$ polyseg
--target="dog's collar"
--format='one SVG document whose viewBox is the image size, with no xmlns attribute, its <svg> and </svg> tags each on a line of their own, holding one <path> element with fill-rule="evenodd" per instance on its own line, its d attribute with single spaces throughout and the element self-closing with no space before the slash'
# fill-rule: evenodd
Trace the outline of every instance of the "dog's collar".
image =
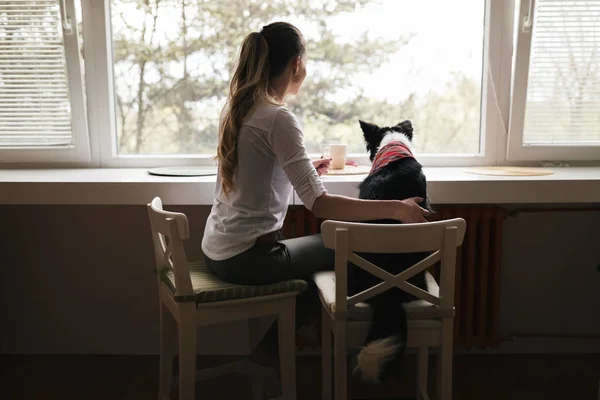
<svg viewBox="0 0 600 400">
<path fill-rule="evenodd" d="M 377 153 L 373 162 L 371 170 L 369 174 L 372 174 L 376 172 L 387 165 L 391 162 L 396 161 L 403 158 L 415 158 L 408 146 L 401 142 L 395 141 L 396 142 L 391 142 L 382 147 Z"/>
</svg>

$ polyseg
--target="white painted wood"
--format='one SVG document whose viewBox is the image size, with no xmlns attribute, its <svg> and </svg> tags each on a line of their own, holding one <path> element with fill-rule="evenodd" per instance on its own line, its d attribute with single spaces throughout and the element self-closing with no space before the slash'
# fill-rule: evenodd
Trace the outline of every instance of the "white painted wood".
<svg viewBox="0 0 600 400">
<path fill-rule="evenodd" d="M 165 177 L 149 175 L 146 169 L 71 169 L 0 169 L 0 204 L 59 204 L 144 205 L 157 195 L 166 205 L 212 205 L 216 181 L 214 176 L 204 177 Z M 477 175 L 466 173 L 460 168 L 424 168 L 428 181 L 428 195 L 438 204 L 539 204 L 600 203 L 600 167 L 547 168 L 555 174 L 535 177 L 502 177 Z M 365 176 L 322 177 L 324 184 L 329 193 L 358 197 L 358 185 Z M 302 205 L 300 199 L 295 195 L 293 204 Z"/>
<path fill-rule="evenodd" d="M 332 376 L 332 365 L 331 361 L 332 349 L 332 342 L 331 319 L 326 309 L 322 306 L 321 313 L 322 317 L 321 318 L 322 322 L 321 327 L 322 333 L 321 339 L 322 355 L 322 400 L 331 400 L 332 390 L 331 380 Z"/>
<path fill-rule="evenodd" d="M 197 329 L 201 327 L 248 319 L 250 344 L 258 341 L 260 326 L 258 319 L 262 317 L 277 316 L 279 320 L 279 340 L 280 364 L 283 394 L 285 400 L 296 400 L 295 339 L 295 302 L 298 292 L 285 293 L 244 299 L 196 304 L 190 277 L 187 259 L 184 251 L 183 240 L 189 238 L 189 227 L 187 217 L 183 214 L 163 210 L 161 198 L 156 197 L 147 205 L 151 229 L 157 272 L 172 269 L 176 282 L 175 295 L 190 297 L 190 301 L 176 302 L 173 294 L 157 275 L 160 302 L 161 344 L 159 387 L 159 400 L 169 399 L 171 391 L 173 353 L 176 334 L 178 339 L 179 371 L 178 383 L 180 400 L 195 400 L 195 381 L 238 371 L 242 365 L 238 362 L 196 371 Z M 254 383 L 252 390 L 254 400 L 263 399 L 262 389 Z"/>
<path fill-rule="evenodd" d="M 19 148 L 0 148 L 0 164 L 19 163 L 31 165 L 44 165 L 65 162 L 89 166 L 91 160 L 85 89 L 83 83 L 83 62 L 80 50 L 79 26 L 76 22 L 75 0 L 66 0 L 61 3 L 62 12 L 72 20 L 71 28 L 73 33 L 62 35 L 68 94 L 71 108 L 70 113 L 71 133 L 74 146 L 58 146 Z M 52 54 L 52 44 L 41 40 L 38 44 L 40 51 L 44 51 L 45 46 L 48 50 L 46 54 Z M 19 6 L 18 2 L 1 2 L 9 6 Z M 8 54 L 8 61 L 13 61 L 15 66 L 19 64 L 16 60 L 12 60 Z M 61 29 L 60 23 L 57 19 L 57 29 Z M 53 40 L 49 36 L 46 40 Z M 47 21 L 52 20 L 50 16 Z"/>
<path fill-rule="evenodd" d="M 279 353 L 280 361 L 280 366 L 283 400 L 296 400 L 296 359 L 295 336 L 295 298 L 291 297 L 284 300 L 281 304 L 281 309 L 278 318 Z"/>
<path fill-rule="evenodd" d="M 440 299 L 423 290 L 412 285 L 405 281 L 417 274 L 424 271 L 429 268 L 442 258 L 438 250 L 426 258 L 397 275 L 393 275 L 383 270 L 361 257 L 354 253 L 351 253 L 347 256 L 349 261 L 375 276 L 381 278 L 382 282 L 355 295 L 348 297 L 347 306 L 351 307 L 368 299 L 395 287 L 421 298 L 435 305 L 440 305 Z"/>
<path fill-rule="evenodd" d="M 427 346 L 423 346 L 416 349 L 417 361 L 417 379 L 416 386 L 417 392 L 420 398 L 427 396 L 428 381 L 428 365 L 429 351 Z"/>
<path fill-rule="evenodd" d="M 456 250 L 463 242 L 466 226 L 464 219 L 459 218 L 432 223 L 386 225 L 325 221 L 321 226 L 325 246 L 335 251 L 335 307 L 329 308 L 321 296 L 323 307 L 323 346 L 322 399 L 329 399 L 331 376 L 329 368 L 330 346 L 327 335 L 332 328 L 334 335 L 334 384 L 335 400 L 347 400 L 347 369 L 346 348 L 363 346 L 370 325 L 368 321 L 347 320 L 348 310 L 357 300 L 362 301 L 392 287 L 398 287 L 430 303 L 406 309 L 409 315 L 407 348 L 417 348 L 417 391 L 424 400 L 429 398 L 426 392 L 429 348 L 440 348 L 438 364 L 439 390 L 439 400 L 450 400 L 452 392 L 452 376 L 454 289 Z M 357 256 L 354 252 L 377 253 L 410 253 L 430 250 L 433 255 L 395 276 L 381 269 L 377 266 Z M 348 259 L 384 281 L 376 290 L 367 290 L 352 298 L 347 297 L 347 271 Z M 426 292 L 406 282 L 411 276 L 424 270 L 424 266 L 434 264 L 437 260 L 441 260 L 441 275 L 439 293 Z"/>
<path fill-rule="evenodd" d="M 347 376 L 346 341 L 346 311 L 348 307 L 347 302 L 347 280 L 349 248 L 349 237 L 347 229 L 333 227 L 331 240 L 334 244 L 335 252 L 336 292 L 336 309 L 333 317 L 334 347 L 334 388 L 335 400 L 347 400 L 347 384 L 346 380 Z"/>
<path fill-rule="evenodd" d="M 520 1 L 520 8 L 517 19 L 518 27 L 516 31 L 516 47 L 514 67 L 514 79 L 512 99 L 510 113 L 510 122 L 507 149 L 507 159 L 513 161 L 564 160 L 597 160 L 600 153 L 600 146 L 594 142 L 588 143 L 556 145 L 523 145 L 523 139 L 525 116 L 529 84 L 531 80 L 529 76 L 530 70 L 530 60 L 534 30 L 530 29 L 522 29 L 523 20 L 530 12 L 533 19 L 537 9 L 536 0 Z M 558 27 L 552 32 L 545 28 L 542 36 L 548 37 L 553 34 L 562 33 L 562 28 Z M 573 39 L 572 47 L 581 46 L 581 40 Z M 545 58 L 548 64 L 553 65 L 552 56 L 548 54 Z M 577 68 L 578 61 L 573 61 L 573 68 Z M 586 109 L 577 111 L 586 114 Z M 579 122 L 585 124 L 590 120 Z M 565 97 L 559 101 L 567 101 Z M 548 18 L 547 13 L 543 18 Z"/>
<path fill-rule="evenodd" d="M 209 165 L 212 161 L 212 155 L 189 156 L 175 155 L 168 157 L 117 157 L 114 151 L 115 144 L 114 99 L 114 83 L 112 77 L 112 42 L 110 28 L 110 0 L 83 0 L 82 5 L 84 16 L 84 41 L 86 45 L 86 87 L 92 94 L 89 109 L 93 108 L 96 116 L 92 119 L 94 134 L 100 142 L 100 163 L 116 167 L 135 167 L 157 165 Z M 486 5 L 483 74 L 482 103 L 482 125 L 483 139 L 480 154 L 448 154 L 424 155 L 420 161 L 429 166 L 483 165 L 495 162 L 497 141 L 493 140 L 498 134 L 498 107 L 506 119 L 508 117 L 507 104 L 510 92 L 510 74 L 512 42 L 512 0 L 488 0 Z M 366 156 L 362 153 L 352 158 L 366 163 Z M 494 91 L 490 90 L 491 85 L 495 87 Z M 489 70 L 494 73 L 485 74 Z"/>
<path fill-rule="evenodd" d="M 375 224 L 329 221 L 323 222 L 322 227 L 323 242 L 327 248 L 336 249 L 336 258 L 339 246 L 339 241 L 344 240 L 349 252 L 398 253 L 438 251 L 444 244 L 446 229 L 450 227 L 456 227 L 457 231 L 455 246 L 461 246 L 466 228 L 466 222 L 461 218 L 439 221 L 427 223 L 409 224 Z M 393 275 L 381 270 L 378 277 L 388 279 Z M 346 254 L 342 260 L 347 261 L 351 254 Z M 357 260 L 354 256 L 351 260 Z"/>
<path fill-rule="evenodd" d="M 486 4 L 485 26 L 487 31 L 487 38 L 484 42 L 484 63 L 482 92 L 482 112 L 481 129 L 485 129 L 486 134 L 482 138 L 482 146 L 485 150 L 486 158 L 490 159 L 498 165 L 507 165 L 506 156 L 507 136 L 510 107 L 512 67 L 513 41 L 514 0 L 488 0 Z"/>
<path fill-rule="evenodd" d="M 178 155 L 167 157 L 119 157 L 114 154 L 114 136 L 115 126 L 114 119 L 115 109 L 113 92 L 112 65 L 109 0 L 82 0 L 82 6 L 84 17 L 84 37 L 86 45 L 86 86 L 93 101 L 89 101 L 88 108 L 93 116 L 90 120 L 93 127 L 92 138 L 92 151 L 96 154 L 94 164 L 105 165 L 116 167 L 131 167 L 165 165 L 204 164 L 209 166 L 212 162 L 212 155 L 192 156 L 193 157 Z M 510 65 L 510 52 L 504 49 L 511 49 L 509 39 L 513 36 L 505 34 L 512 27 L 506 23 L 511 15 L 510 8 L 512 1 L 490 1 L 487 8 L 486 19 L 486 49 L 491 48 L 495 51 L 487 51 L 484 60 L 484 70 L 493 69 L 495 75 L 484 74 L 484 81 L 488 83 L 483 89 L 483 106 L 484 114 L 482 118 L 486 121 L 483 131 L 492 138 L 497 133 L 493 128 L 497 122 L 494 117 L 495 107 L 486 107 L 486 104 L 497 102 L 487 90 L 492 76 L 501 76 L 500 72 Z M 486 140 L 485 145 L 485 153 L 476 156 L 472 154 L 444 155 L 424 155 L 421 161 L 426 165 L 459 165 L 463 164 L 476 165 L 488 164 L 494 161 L 493 140 Z M 495 84 L 497 95 L 503 95 L 505 99 L 510 89 L 509 82 L 499 81 Z M 365 154 L 353 158 L 366 162 Z M 493 117 L 487 118 L 488 108 Z M 511 75 L 505 72 L 502 76 Z"/>
<path fill-rule="evenodd" d="M 196 326 L 193 322 L 194 307 L 195 303 L 186 303 L 179 307 L 181 312 L 179 317 L 178 326 L 178 341 L 179 345 L 178 349 L 179 369 L 179 400 L 195 400 L 196 367 L 197 345 L 197 330 Z"/>
<path fill-rule="evenodd" d="M 161 325 L 160 332 L 161 345 L 160 352 L 159 390 L 159 400 L 169 399 L 171 393 L 172 381 L 173 357 L 176 344 L 176 323 L 169 311 L 161 301 L 160 308 L 160 321 Z"/>
<path fill-rule="evenodd" d="M 347 356 L 346 352 L 347 340 L 346 320 L 344 318 L 333 321 L 334 337 L 334 388 L 335 400 L 347 400 Z"/>
<path fill-rule="evenodd" d="M 453 319 L 449 318 L 444 318 L 442 322 L 441 341 L 438 364 L 438 400 L 451 400 L 452 396 L 452 382 L 453 344 Z"/>
</svg>

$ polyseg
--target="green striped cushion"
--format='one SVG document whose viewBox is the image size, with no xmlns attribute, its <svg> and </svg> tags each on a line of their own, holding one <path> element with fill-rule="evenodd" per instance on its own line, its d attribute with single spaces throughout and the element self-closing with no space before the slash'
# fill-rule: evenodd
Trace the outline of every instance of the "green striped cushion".
<svg viewBox="0 0 600 400">
<path fill-rule="evenodd" d="M 174 296 L 175 301 L 195 301 L 198 303 L 204 303 L 247 298 L 264 296 L 276 294 L 301 291 L 305 291 L 309 285 L 304 280 L 296 279 L 284 281 L 268 285 L 237 285 L 228 283 L 221 280 L 214 275 L 203 262 L 189 263 L 190 275 L 194 293 L 194 299 L 189 299 L 184 296 Z M 162 275 L 162 279 L 174 294 L 175 291 L 175 279 L 172 270 L 166 270 Z"/>
</svg>

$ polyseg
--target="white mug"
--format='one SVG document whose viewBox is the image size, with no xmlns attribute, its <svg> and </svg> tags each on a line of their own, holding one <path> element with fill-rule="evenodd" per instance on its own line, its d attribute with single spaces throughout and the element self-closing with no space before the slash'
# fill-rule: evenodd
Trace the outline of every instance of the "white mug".
<svg viewBox="0 0 600 400">
<path fill-rule="evenodd" d="M 331 159 L 331 169 L 342 169 L 345 167 L 347 155 L 347 146 L 344 144 L 329 144 L 329 152 Z"/>
</svg>

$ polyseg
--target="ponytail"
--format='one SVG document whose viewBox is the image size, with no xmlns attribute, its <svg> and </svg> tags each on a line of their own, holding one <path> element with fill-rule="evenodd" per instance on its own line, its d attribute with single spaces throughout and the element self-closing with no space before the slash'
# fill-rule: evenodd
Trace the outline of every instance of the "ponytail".
<svg viewBox="0 0 600 400">
<path fill-rule="evenodd" d="M 276 104 L 269 94 L 269 49 L 266 39 L 262 34 L 255 32 L 248 35 L 244 40 L 241 49 L 237 66 L 230 84 L 230 89 L 224 114 L 219 127 L 219 142 L 217 156 L 219 162 L 218 166 L 221 178 L 221 190 L 227 196 L 234 188 L 234 175 L 237 162 L 237 146 L 239 129 L 244 118 L 251 114 L 259 103 L 263 100 Z"/>
<path fill-rule="evenodd" d="M 260 102 L 266 102 L 273 105 L 278 104 L 271 94 L 269 85 L 270 79 L 280 75 L 293 57 L 305 54 L 305 43 L 299 30 L 292 25 L 284 22 L 276 22 L 264 27 L 260 33 L 256 32 L 249 34 L 243 41 L 235 71 L 231 80 L 229 93 L 222 117 L 219 124 L 219 142 L 217 150 L 218 169 L 221 180 L 221 191 L 226 197 L 235 187 L 234 176 L 237 163 L 237 147 L 239 131 L 243 120 L 252 113 Z"/>
</svg>

